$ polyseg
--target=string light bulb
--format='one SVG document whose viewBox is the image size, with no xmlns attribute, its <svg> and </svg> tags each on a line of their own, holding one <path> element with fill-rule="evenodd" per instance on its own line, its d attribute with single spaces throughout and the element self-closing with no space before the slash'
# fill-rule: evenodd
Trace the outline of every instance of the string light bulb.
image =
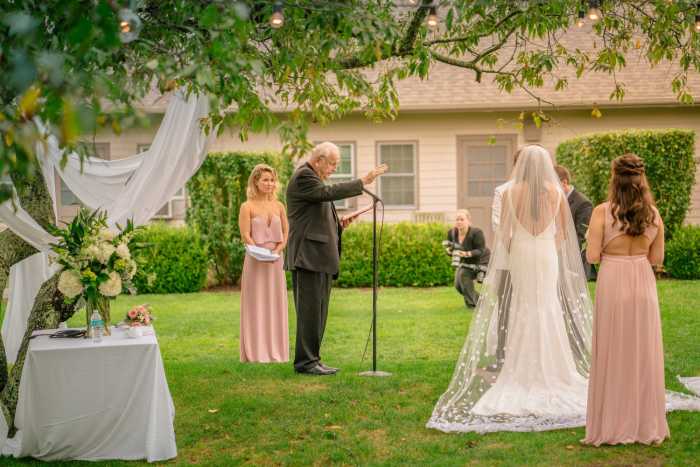
<svg viewBox="0 0 700 467">
<path fill-rule="evenodd" d="M 138 38 L 142 25 L 141 19 L 131 9 L 125 8 L 118 11 L 119 37 L 123 43 L 128 43 Z"/>
<path fill-rule="evenodd" d="M 418 4 L 418 0 L 408 0 L 408 4 L 412 6 L 414 6 Z"/>
<path fill-rule="evenodd" d="M 435 29 L 438 27 L 439 21 L 435 7 L 430 7 L 429 15 L 428 15 L 426 20 L 427 24 L 430 29 Z"/>
<path fill-rule="evenodd" d="M 602 15 L 602 14 L 599 8 L 599 1 L 595 0 L 591 0 L 589 3 L 589 10 L 587 14 L 588 18 L 592 21 L 597 21 L 601 19 Z"/>
<path fill-rule="evenodd" d="M 700 33 L 700 12 L 699 10 L 697 14 L 696 12 L 695 19 L 694 30 L 699 33 Z"/>
<path fill-rule="evenodd" d="M 284 23 L 283 6 L 281 1 L 277 1 L 273 6 L 273 12 L 270 18 L 270 26 L 273 28 L 278 29 L 282 27 Z"/>
<path fill-rule="evenodd" d="M 579 10 L 578 14 L 578 18 L 576 22 L 576 26 L 580 28 L 582 28 L 585 24 L 585 13 L 583 10 Z"/>
</svg>

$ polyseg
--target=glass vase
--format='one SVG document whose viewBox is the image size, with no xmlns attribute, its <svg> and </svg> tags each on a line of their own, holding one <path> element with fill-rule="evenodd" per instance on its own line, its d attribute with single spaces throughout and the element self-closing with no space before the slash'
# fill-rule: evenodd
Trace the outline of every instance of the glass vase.
<svg viewBox="0 0 700 467">
<path fill-rule="evenodd" d="M 103 335 L 107 336 L 111 335 L 110 325 L 111 327 L 110 308 L 110 299 L 100 296 L 93 299 L 88 298 L 86 301 L 86 339 L 90 336 L 92 312 L 97 311 L 101 317 L 103 322 Z"/>
</svg>

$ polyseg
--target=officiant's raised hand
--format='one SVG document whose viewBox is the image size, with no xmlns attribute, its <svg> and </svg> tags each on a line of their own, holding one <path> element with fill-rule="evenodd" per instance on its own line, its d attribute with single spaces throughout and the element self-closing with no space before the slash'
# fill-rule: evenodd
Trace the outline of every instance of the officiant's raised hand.
<svg viewBox="0 0 700 467">
<path fill-rule="evenodd" d="M 381 164 L 368 173 L 368 174 L 361 178 L 363 185 L 367 185 L 372 183 L 376 178 L 387 172 L 389 168 L 387 164 Z"/>
</svg>

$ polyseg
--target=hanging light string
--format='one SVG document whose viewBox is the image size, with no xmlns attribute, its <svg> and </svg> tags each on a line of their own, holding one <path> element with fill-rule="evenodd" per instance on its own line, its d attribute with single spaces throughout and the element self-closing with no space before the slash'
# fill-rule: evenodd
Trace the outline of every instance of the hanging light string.
<svg viewBox="0 0 700 467">
<path fill-rule="evenodd" d="M 270 26 L 275 29 L 281 28 L 284 24 L 284 9 L 285 5 L 289 7 L 317 11 L 334 11 L 340 8 L 350 9 L 351 5 L 344 3 L 321 1 L 317 2 L 317 5 L 302 4 L 291 2 L 285 2 L 278 0 L 273 3 L 273 11 L 269 19 Z M 440 21 L 437 12 L 437 7 L 434 1 L 421 3 L 421 0 L 404 0 L 405 2 L 397 2 L 394 7 L 403 8 L 413 8 L 417 6 L 420 8 L 429 8 L 429 13 L 426 19 L 426 25 L 431 29 L 436 29 L 439 25 Z"/>
</svg>

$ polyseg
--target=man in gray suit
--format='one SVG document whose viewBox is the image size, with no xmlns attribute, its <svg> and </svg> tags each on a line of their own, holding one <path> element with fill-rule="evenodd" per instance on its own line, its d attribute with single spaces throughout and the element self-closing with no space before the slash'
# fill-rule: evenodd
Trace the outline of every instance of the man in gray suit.
<svg viewBox="0 0 700 467">
<path fill-rule="evenodd" d="M 386 165 L 379 166 L 360 179 L 329 185 L 324 183 L 335 170 L 340 161 L 340 153 L 337 146 L 327 141 L 315 147 L 308 162 L 300 166 L 291 177 L 287 189 L 287 209 L 289 224 L 289 235 L 285 268 L 292 272 L 293 292 L 297 316 L 297 328 L 294 367 L 296 372 L 315 375 L 330 375 L 337 372 L 337 368 L 327 367 L 320 361 L 320 349 L 325 329 L 332 281 L 338 277 L 341 249 L 342 230 L 353 221 L 354 217 L 339 218 L 333 202 L 361 194 L 364 186 L 371 183 L 388 169 Z"/>
<path fill-rule="evenodd" d="M 593 208 L 591 201 L 584 195 L 571 185 L 571 176 L 569 170 L 565 167 L 556 164 L 555 170 L 560 180 L 565 193 L 567 197 L 575 228 L 585 274 L 588 280 L 596 280 L 596 270 L 586 261 L 586 253 L 583 248 L 583 244 L 591 217 Z"/>
</svg>

